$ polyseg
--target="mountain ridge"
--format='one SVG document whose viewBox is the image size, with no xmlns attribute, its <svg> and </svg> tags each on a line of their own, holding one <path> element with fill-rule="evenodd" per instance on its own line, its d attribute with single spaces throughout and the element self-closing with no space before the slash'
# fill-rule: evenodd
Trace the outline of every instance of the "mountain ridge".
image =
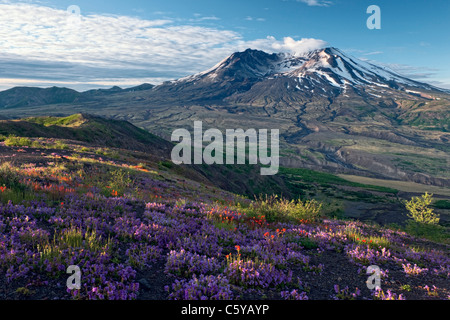
<svg viewBox="0 0 450 320">
<path fill-rule="evenodd" d="M 65 103 L 86 102 L 102 96 L 139 91 L 153 91 L 157 94 L 164 94 L 168 95 L 183 92 L 188 96 L 183 100 L 197 102 L 194 96 L 201 96 L 200 101 L 211 99 L 218 100 L 222 99 L 226 102 L 233 103 L 242 101 L 240 94 L 252 95 L 253 86 L 265 86 L 268 93 L 267 87 L 279 87 L 280 81 L 286 87 L 282 94 L 300 94 L 309 99 L 313 97 L 335 98 L 341 95 L 348 96 L 349 91 L 364 98 L 381 98 L 380 94 L 392 96 L 396 99 L 416 97 L 433 100 L 440 98 L 432 96 L 431 92 L 436 92 L 440 94 L 450 94 L 450 90 L 436 87 L 425 83 L 410 79 L 384 67 L 354 58 L 333 47 L 320 48 L 298 55 L 286 53 L 267 53 L 261 50 L 249 49 L 242 52 L 235 52 L 208 70 L 157 85 L 144 83 L 138 86 L 125 89 L 115 86 L 108 89 L 93 89 L 82 92 L 63 87 L 38 88 L 34 87 L 16 87 L 0 92 L 0 108 L 11 108 Z M 427 91 L 425 93 L 413 90 L 414 88 Z M 318 94 L 315 90 L 322 90 Z"/>
<path fill-rule="evenodd" d="M 63 103 L 85 102 L 97 97 L 114 94 L 146 90 L 153 88 L 155 86 L 145 83 L 138 86 L 124 89 L 117 86 L 114 86 L 108 89 L 93 89 L 81 92 L 65 87 L 57 87 L 55 86 L 46 88 L 32 87 L 14 87 L 0 92 L 0 109 L 4 109 L 26 107 Z"/>
<path fill-rule="evenodd" d="M 241 81 L 247 81 L 254 83 L 263 80 L 272 80 L 276 78 L 287 78 L 297 80 L 296 88 L 300 90 L 309 91 L 305 90 L 315 86 L 314 81 L 322 85 L 336 87 L 345 90 L 346 85 L 375 85 L 395 89 L 404 90 L 408 87 L 414 87 L 427 90 L 434 90 L 445 93 L 450 93 L 450 90 L 438 88 L 425 83 L 409 79 L 393 71 L 383 67 L 348 56 L 338 49 L 333 47 L 328 47 L 323 49 L 314 50 L 298 56 L 286 53 L 270 54 L 263 51 L 248 49 L 243 52 L 234 53 L 209 70 L 173 81 L 164 84 L 175 86 L 190 83 L 198 84 L 204 82 L 211 84 L 223 82 L 231 83 Z M 164 85 L 154 88 L 158 89 L 165 86 Z M 334 89 L 330 93 L 337 93 Z"/>
<path fill-rule="evenodd" d="M 172 144 L 152 134 L 125 121 L 113 120 L 85 113 L 81 113 L 65 117 L 34 117 L 15 120 L 0 120 L 0 135 L 8 136 L 13 135 L 39 138 L 40 137 L 75 140 L 105 146 L 144 151 L 162 155 L 168 157 L 171 150 Z"/>
</svg>

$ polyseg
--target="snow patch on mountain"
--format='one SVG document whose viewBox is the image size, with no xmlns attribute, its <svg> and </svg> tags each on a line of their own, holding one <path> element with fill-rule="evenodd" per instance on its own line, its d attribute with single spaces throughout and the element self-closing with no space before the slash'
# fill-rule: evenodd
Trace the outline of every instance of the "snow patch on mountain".
<svg viewBox="0 0 450 320">
<path fill-rule="evenodd" d="M 351 87 L 356 92 L 362 92 L 361 87 L 374 86 L 378 88 L 376 92 L 381 94 L 385 90 L 396 90 L 406 93 L 416 93 L 406 91 L 410 89 L 419 90 L 436 90 L 449 93 L 445 90 L 437 88 L 430 85 L 409 79 L 383 66 L 378 66 L 372 63 L 352 57 L 333 47 L 322 48 L 296 55 L 288 53 L 274 53 L 270 54 L 263 51 L 248 49 L 243 52 L 237 52 L 224 59 L 208 70 L 174 81 L 175 84 L 201 84 L 205 85 L 224 82 L 231 82 L 235 84 L 241 81 L 248 83 L 249 79 L 253 83 L 264 80 L 268 81 L 280 78 L 294 79 L 298 84 L 292 86 L 286 85 L 286 89 L 293 88 L 312 92 L 315 86 L 332 89 L 329 94 L 348 94 Z"/>
</svg>

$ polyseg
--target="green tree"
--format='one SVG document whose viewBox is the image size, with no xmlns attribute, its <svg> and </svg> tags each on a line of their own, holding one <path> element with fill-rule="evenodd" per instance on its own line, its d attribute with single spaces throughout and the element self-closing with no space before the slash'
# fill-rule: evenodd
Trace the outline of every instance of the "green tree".
<svg viewBox="0 0 450 320">
<path fill-rule="evenodd" d="M 420 197 L 414 197 L 409 201 L 406 202 L 406 208 L 408 211 L 408 217 L 412 218 L 416 222 L 427 224 L 438 224 L 440 219 L 438 215 L 434 213 L 432 208 L 429 207 L 432 201 L 433 194 L 426 193 Z"/>
</svg>

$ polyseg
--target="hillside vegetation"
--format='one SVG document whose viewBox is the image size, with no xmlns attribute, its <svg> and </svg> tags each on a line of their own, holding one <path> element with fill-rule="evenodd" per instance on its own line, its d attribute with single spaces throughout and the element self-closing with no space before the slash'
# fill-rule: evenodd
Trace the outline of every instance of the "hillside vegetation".
<svg viewBox="0 0 450 320">
<path fill-rule="evenodd" d="M 209 180 L 231 172 L 237 177 L 247 177 L 249 167 L 229 167 L 227 172 L 217 173 L 218 168 L 204 166 L 203 171 L 175 166 L 165 156 L 153 157 L 141 151 L 122 148 L 120 142 L 134 139 L 137 146 L 153 136 L 136 129 L 121 131 L 128 124 L 82 115 L 66 118 L 40 118 L 3 122 L 15 131 L 17 141 L 6 135 L 0 145 L 0 295 L 3 299 L 64 299 L 97 300 L 120 299 L 184 300 L 201 299 L 266 299 L 277 300 L 336 299 L 340 300 L 369 299 L 399 300 L 404 299 L 448 299 L 450 294 L 449 228 L 445 226 L 445 213 L 449 206 L 445 199 L 427 203 L 441 216 L 437 223 L 425 224 L 408 217 L 403 224 L 383 224 L 346 218 L 341 202 L 392 205 L 398 203 L 407 218 L 408 210 L 406 204 L 398 199 L 400 193 L 394 189 L 352 182 L 336 176 L 308 170 L 283 169 L 279 178 L 291 192 L 291 199 L 278 195 L 239 195 L 219 188 Z M 66 290 L 67 268 L 72 265 L 79 266 L 82 273 L 80 289 Z M 88 142 L 74 132 L 93 132 L 97 127 L 104 133 L 124 134 L 123 139 L 115 140 L 109 137 Z M 380 266 L 381 290 L 372 290 L 367 287 L 367 270 L 370 265 Z M 73 140 L 59 140 L 52 136 L 63 132 L 67 129 Z M 159 140 L 150 147 L 167 146 Z M 102 140 L 117 146 L 99 146 Z M 47 134 L 36 137 L 40 129 Z M 54 148 L 58 140 L 62 148 Z"/>
<path fill-rule="evenodd" d="M 86 114 L 76 114 L 66 117 L 33 117 L 17 120 L 0 120 L 0 135 L 9 136 L 13 135 L 23 137 L 39 137 L 74 140 L 102 146 L 112 147 L 143 151 L 167 156 L 171 149 L 172 144 L 156 136 L 125 121 L 113 120 Z"/>
</svg>

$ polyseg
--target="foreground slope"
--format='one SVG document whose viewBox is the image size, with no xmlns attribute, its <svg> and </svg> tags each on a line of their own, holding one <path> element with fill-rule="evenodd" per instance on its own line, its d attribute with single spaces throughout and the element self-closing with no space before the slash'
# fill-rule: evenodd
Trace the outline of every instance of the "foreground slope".
<svg viewBox="0 0 450 320">
<path fill-rule="evenodd" d="M 298 196 L 283 179 L 277 176 L 261 176 L 259 166 L 220 166 L 192 165 L 174 166 L 170 159 L 172 149 L 174 144 L 133 125 L 128 121 L 110 119 L 89 114 L 75 114 L 67 117 L 34 117 L 12 120 L 0 120 L 0 141 L 4 140 L 13 145 L 17 142 L 19 146 L 32 147 L 33 153 L 39 152 L 41 148 L 52 149 L 69 155 L 73 152 L 81 152 L 82 148 L 77 147 L 81 143 L 85 144 L 87 150 L 92 150 L 99 154 L 114 154 L 117 159 L 126 159 L 130 155 L 143 161 L 149 161 L 154 164 L 161 163 L 168 168 L 188 178 L 213 185 L 240 194 L 252 196 L 264 192 L 281 194 L 291 197 Z M 24 142 L 19 141 L 23 137 L 25 138 Z M 41 138 L 46 138 L 43 142 Z"/>
<path fill-rule="evenodd" d="M 348 220 L 336 220 L 324 215 L 318 202 L 305 200 L 296 204 L 270 198 L 252 201 L 209 185 L 193 181 L 131 151 L 114 154 L 115 148 L 102 148 L 103 153 L 97 153 L 99 145 L 65 140 L 71 147 L 56 150 L 49 144 L 54 138 L 36 139 L 41 146 L 7 146 L 4 141 L 0 143 L 0 270 L 0 299 L 73 299 L 92 300 L 115 299 L 189 300 L 200 299 L 314 299 L 447 299 L 449 294 L 450 260 L 448 253 L 448 236 L 439 242 L 416 238 L 396 228 L 392 229 Z M 82 273 L 80 290 L 67 290 L 65 285 L 68 277 L 66 270 L 69 265 L 79 265 Z M 367 266 L 376 264 L 381 267 L 381 291 L 367 289 Z M 40 119 L 33 122 L 60 123 L 61 119 Z"/>
</svg>

